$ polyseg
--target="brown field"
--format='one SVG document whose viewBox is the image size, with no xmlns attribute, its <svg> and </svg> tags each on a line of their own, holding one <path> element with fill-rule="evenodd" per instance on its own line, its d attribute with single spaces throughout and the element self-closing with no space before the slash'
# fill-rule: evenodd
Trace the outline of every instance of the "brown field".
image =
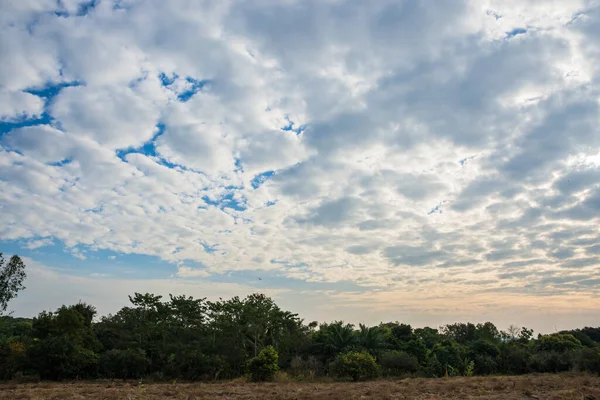
<svg viewBox="0 0 600 400">
<path fill-rule="evenodd" d="M 61 383 L 8 383 L 0 384 L 0 400 L 35 400 L 42 399 L 65 400 L 86 399 L 115 400 L 147 400 L 170 399 L 190 400 L 203 399 L 328 399 L 332 400 L 343 399 L 496 399 L 547 399 L 600 400 L 600 377 L 595 376 L 567 374 L 563 375 L 535 375 L 511 377 L 490 377 L 384 380 L 357 383 L 343 382 L 332 383 L 290 382 L 280 382 L 257 384 L 243 382 L 242 380 L 216 383 L 159 383 L 153 384 L 132 382 L 110 381 Z"/>
</svg>

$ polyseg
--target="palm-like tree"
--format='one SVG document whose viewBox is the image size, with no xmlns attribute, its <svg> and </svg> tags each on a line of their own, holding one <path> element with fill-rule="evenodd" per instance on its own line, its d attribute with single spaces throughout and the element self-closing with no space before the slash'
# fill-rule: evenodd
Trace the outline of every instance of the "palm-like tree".
<svg viewBox="0 0 600 400">
<path fill-rule="evenodd" d="M 385 343 L 384 339 L 381 334 L 379 327 L 368 327 L 363 324 L 359 324 L 358 339 L 359 344 L 362 348 L 366 350 L 372 354 L 376 354 L 377 352 L 385 347 Z"/>
<path fill-rule="evenodd" d="M 333 335 L 333 344 L 337 352 L 341 352 L 351 347 L 355 342 L 355 337 L 354 332 L 353 325 L 349 324 L 345 324 L 345 325 L 340 322 L 332 325 Z"/>
</svg>

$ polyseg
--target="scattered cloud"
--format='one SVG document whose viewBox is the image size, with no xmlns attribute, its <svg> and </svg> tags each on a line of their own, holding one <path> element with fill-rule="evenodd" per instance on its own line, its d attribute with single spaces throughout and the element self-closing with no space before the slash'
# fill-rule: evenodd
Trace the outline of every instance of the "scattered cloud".
<svg viewBox="0 0 600 400">
<path fill-rule="evenodd" d="M 188 284 L 242 270 L 277 270 L 283 279 L 336 283 L 351 281 L 359 288 L 329 296 L 347 304 L 382 304 L 396 292 L 410 292 L 412 301 L 424 300 L 434 282 L 440 288 L 436 302 L 454 292 L 456 308 L 463 299 L 500 299 L 534 308 L 535 299 L 554 297 L 549 303 L 564 311 L 568 302 L 591 303 L 600 293 L 593 283 L 599 266 L 600 146 L 598 87 L 600 72 L 600 6 L 583 0 L 565 2 L 451 0 L 437 5 L 389 0 L 379 2 L 270 0 L 208 3 L 149 1 L 99 1 L 90 6 L 78 0 L 56 2 L 3 2 L 0 6 L 0 29 L 5 40 L 0 52 L 0 148 L 0 240 L 21 242 L 23 251 L 59 245 L 76 260 L 92 265 L 99 251 L 110 251 L 108 259 L 134 254 L 158 258 L 173 265 L 164 284 L 144 282 L 145 287 L 185 289 Z M 83 279 L 109 282 L 130 291 L 119 274 L 88 276 Z M 111 296 L 98 292 L 95 301 L 110 302 Z M 485 314 L 485 308 L 468 303 L 473 313 Z"/>
<path fill-rule="evenodd" d="M 181 266 L 178 268 L 177 275 L 178 277 L 187 278 L 203 278 L 207 277 L 211 275 L 209 272 L 204 269 L 196 269 L 189 267 L 185 266 Z"/>
<path fill-rule="evenodd" d="M 42 247 L 55 245 L 53 240 L 49 238 L 44 238 L 46 239 L 41 239 L 28 241 L 26 245 L 24 246 L 28 249 L 36 249 Z"/>
</svg>

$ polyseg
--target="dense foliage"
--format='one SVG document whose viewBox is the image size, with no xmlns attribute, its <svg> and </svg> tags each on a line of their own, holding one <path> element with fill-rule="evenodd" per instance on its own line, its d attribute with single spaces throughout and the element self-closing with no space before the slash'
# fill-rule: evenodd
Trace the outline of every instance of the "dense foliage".
<svg viewBox="0 0 600 400">
<path fill-rule="evenodd" d="M 379 367 L 374 356 L 365 351 L 351 351 L 338 354 L 335 359 L 331 364 L 331 372 L 341 378 L 351 378 L 354 382 L 363 379 L 371 379 L 377 377 L 379 371 Z"/>
<path fill-rule="evenodd" d="M 272 380 L 279 368 L 278 362 L 279 358 L 277 352 L 273 346 L 267 346 L 261 350 L 259 354 L 248 361 L 248 370 L 251 380 L 256 382 Z"/>
<path fill-rule="evenodd" d="M 137 293 L 130 297 L 130 304 L 113 315 L 97 318 L 95 307 L 82 303 L 62 307 L 52 312 L 44 311 L 32 319 L 0 317 L 0 379 L 9 379 L 22 376 L 53 380 L 104 378 L 170 380 L 208 380 L 233 378 L 247 375 L 251 379 L 259 381 L 272 379 L 278 369 L 299 380 L 325 375 L 357 380 L 371 378 L 377 375 L 390 376 L 414 375 L 435 377 L 464 375 L 515 374 L 577 370 L 600 373 L 600 328 L 586 328 L 535 337 L 530 329 L 512 327 L 502 332 L 492 324 L 457 323 L 441 327 L 413 329 L 410 325 L 392 322 L 370 327 L 361 325 L 357 327 L 340 321 L 306 324 L 295 314 L 282 310 L 268 297 L 259 294 L 215 302 L 183 296 L 171 296 L 166 301 L 159 296 Z"/>
</svg>

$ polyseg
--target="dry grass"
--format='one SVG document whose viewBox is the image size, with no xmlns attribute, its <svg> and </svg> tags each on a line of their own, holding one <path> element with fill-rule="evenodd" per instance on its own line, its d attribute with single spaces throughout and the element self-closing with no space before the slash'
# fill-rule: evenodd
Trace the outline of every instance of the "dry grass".
<svg viewBox="0 0 600 400">
<path fill-rule="evenodd" d="M 275 399 L 434 399 L 531 399 L 600 400 L 600 377 L 584 375 L 564 374 L 566 375 L 534 375 L 514 377 L 483 377 L 461 378 L 385 380 L 357 383 L 327 382 L 282 382 L 258 384 L 247 383 L 240 380 L 215 383 L 206 383 L 140 384 L 136 382 L 105 381 L 66 383 L 36 383 L 16 384 L 12 383 L 0 384 L 0 400 L 39 400 L 43 399 L 64 400 L 98 399 L 103 400 L 148 400 L 169 399 L 188 400 L 211 399 L 258 399 L 262 400 Z"/>
</svg>

